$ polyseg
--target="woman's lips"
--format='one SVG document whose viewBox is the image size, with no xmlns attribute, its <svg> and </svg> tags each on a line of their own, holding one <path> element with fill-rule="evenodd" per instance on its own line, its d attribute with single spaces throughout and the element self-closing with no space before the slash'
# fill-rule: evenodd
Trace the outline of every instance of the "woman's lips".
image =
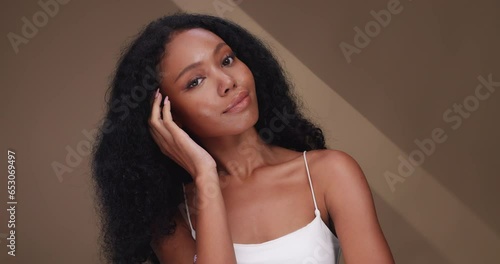
<svg viewBox="0 0 500 264">
<path fill-rule="evenodd" d="M 248 91 L 244 90 L 243 90 L 236 95 L 223 113 L 233 113 L 238 112 L 248 106 L 250 99 Z"/>
</svg>

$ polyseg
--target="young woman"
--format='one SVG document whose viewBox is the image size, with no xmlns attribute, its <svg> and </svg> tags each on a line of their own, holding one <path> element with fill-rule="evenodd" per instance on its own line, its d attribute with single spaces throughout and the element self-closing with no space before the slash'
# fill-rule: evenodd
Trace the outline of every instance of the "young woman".
<svg viewBox="0 0 500 264">
<path fill-rule="evenodd" d="M 141 263 L 147 261 L 158 263 L 337 263 L 341 245 L 345 263 L 394 263 L 390 250 L 379 225 L 370 190 L 364 175 L 356 161 L 344 151 L 326 149 L 322 131 L 302 115 L 282 68 L 266 46 L 246 30 L 229 21 L 207 15 L 179 13 L 152 21 L 122 54 L 111 85 L 105 121 L 101 125 L 94 149 L 92 167 L 102 218 L 104 252 L 109 262 L 117 263 Z"/>
</svg>

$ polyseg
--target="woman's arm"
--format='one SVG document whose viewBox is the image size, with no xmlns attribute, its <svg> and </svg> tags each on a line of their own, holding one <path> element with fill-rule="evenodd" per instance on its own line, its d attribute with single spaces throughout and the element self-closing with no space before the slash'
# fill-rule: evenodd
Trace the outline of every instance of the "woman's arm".
<svg viewBox="0 0 500 264">
<path fill-rule="evenodd" d="M 174 233 L 170 235 L 157 240 L 151 241 L 151 246 L 157 257 L 162 264 L 176 263 L 185 264 L 193 264 L 193 257 L 196 251 L 196 246 L 195 242 L 191 236 L 190 229 L 187 225 L 182 216 L 180 209 L 174 218 L 176 225 Z"/>
<path fill-rule="evenodd" d="M 196 264 L 213 263 L 236 263 L 233 245 L 227 221 L 226 212 L 219 185 L 217 173 L 214 171 L 215 175 L 209 175 L 197 177 L 195 182 L 196 194 L 196 207 L 194 207 L 197 217 L 196 242 L 191 236 L 191 232 L 185 221 L 180 213 L 176 215 L 175 219 L 177 226 L 175 232 L 170 236 L 164 238 L 159 241 L 152 242 L 153 249 L 161 263 L 172 263 L 193 264 L 193 255 L 197 254 L 197 259 Z"/>
<path fill-rule="evenodd" d="M 170 101 L 165 96 L 163 108 L 159 105 L 162 97 L 158 89 L 152 104 L 152 112 L 148 121 L 151 134 L 163 153 L 185 169 L 193 178 L 196 190 L 197 233 L 195 250 L 197 257 L 197 264 L 216 264 L 225 263 L 229 264 L 236 263 L 236 259 L 227 221 L 227 215 L 221 191 L 215 162 L 208 152 L 191 139 L 188 134 L 177 125 L 172 118 Z M 192 253 L 192 244 L 185 237 L 185 231 L 180 231 L 172 244 L 167 241 L 162 243 L 158 252 L 162 259 L 167 260 L 174 256 L 185 256 L 171 249 L 173 247 L 181 251 L 184 246 Z M 177 261 L 163 261 L 169 263 L 182 263 Z"/>
<path fill-rule="evenodd" d="M 382 264 L 393 264 L 394 260 L 389 247 L 379 224 L 371 192 L 363 171 L 358 164 L 351 156 L 344 152 L 336 150 L 325 150 L 322 156 L 318 162 L 318 171 L 323 171 L 327 174 L 321 176 L 320 182 L 326 186 L 324 197 L 327 209 L 332 217 L 340 242 L 345 260 L 347 264 L 367 263 Z"/>
<path fill-rule="evenodd" d="M 216 171 L 197 177 L 195 181 L 196 195 L 196 206 L 197 212 L 196 225 L 197 229 L 196 234 L 196 244 L 197 260 L 196 264 L 215 263 L 236 263 L 236 259 L 232 241 L 227 220 L 227 215 L 224 202 L 221 191 L 218 175 Z"/>
</svg>

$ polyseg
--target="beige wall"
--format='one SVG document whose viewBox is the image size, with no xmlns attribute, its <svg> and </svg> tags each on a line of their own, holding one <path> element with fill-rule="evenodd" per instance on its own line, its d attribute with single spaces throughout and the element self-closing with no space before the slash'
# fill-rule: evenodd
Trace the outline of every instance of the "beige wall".
<svg viewBox="0 0 500 264">
<path fill-rule="evenodd" d="M 34 14 L 43 10 L 35 1 L 6 1 L 2 5 L 0 31 L 3 35 L 1 67 L 1 158 L 6 166 L 6 150 L 10 148 L 16 151 L 17 164 L 16 258 L 6 254 L 6 170 L 2 168 L 0 218 L 0 263 L 99 263 L 96 244 L 98 233 L 90 185 L 88 162 L 85 146 L 93 140 L 87 136 L 103 115 L 103 95 L 121 47 L 143 26 L 153 19 L 176 10 L 206 12 L 232 19 L 260 36 L 273 47 L 292 77 L 311 117 L 323 126 L 330 147 L 348 152 L 360 163 L 371 186 L 381 224 L 398 263 L 494 263 L 500 261 L 500 213 L 498 208 L 500 176 L 493 163 L 498 160 L 500 99 L 497 85 L 492 87 L 488 98 L 478 100 L 475 91 L 483 78 L 500 82 L 499 48 L 500 4 L 494 1 L 403 1 L 399 3 L 387 0 L 365 1 L 242 1 L 228 6 L 228 0 L 204 1 L 67 1 L 39 27 L 37 34 L 29 37 L 16 53 L 8 38 L 9 31 L 22 36 L 23 17 L 32 20 Z M 370 11 L 392 10 L 391 21 L 372 34 L 369 44 L 358 43 L 359 49 L 347 59 L 339 45 L 355 45 L 355 27 L 362 29 L 374 19 Z M 405 176 L 398 173 L 399 157 L 406 159 L 419 151 L 415 141 L 430 138 L 441 129 L 442 135 L 434 140 L 447 139 L 436 146 L 413 171 Z M 70 166 L 73 170 L 58 177 L 51 166 L 55 162 Z M 66 160 L 67 153 L 80 148 L 82 159 Z M 454 110 L 454 104 L 465 104 L 468 109 L 462 118 Z M 386 177 L 392 172 L 392 180 L 399 179 L 391 188 Z M 454 117 L 453 121 L 442 118 L 444 114 Z M 484 96 L 489 90 L 479 87 Z"/>
</svg>

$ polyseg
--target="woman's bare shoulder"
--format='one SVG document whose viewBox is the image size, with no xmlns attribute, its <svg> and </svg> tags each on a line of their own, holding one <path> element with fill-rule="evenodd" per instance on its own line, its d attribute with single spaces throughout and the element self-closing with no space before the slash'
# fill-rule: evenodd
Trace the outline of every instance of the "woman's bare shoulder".
<svg viewBox="0 0 500 264">
<path fill-rule="evenodd" d="M 366 263 L 368 258 L 373 258 L 377 259 L 377 263 L 394 263 L 391 253 L 382 231 L 378 222 L 373 196 L 368 182 L 364 173 L 357 161 L 350 155 L 344 151 L 332 150 L 322 150 L 315 153 L 314 158 L 317 181 L 321 187 L 326 207 L 333 220 L 346 259 L 359 263 Z M 359 254 L 365 252 L 376 252 L 376 254 Z"/>
<path fill-rule="evenodd" d="M 316 168 L 321 169 L 339 169 L 355 166 L 359 166 L 356 160 L 351 155 L 344 151 L 336 149 L 321 149 L 309 151 L 307 157 L 309 162 L 314 164 Z"/>
<path fill-rule="evenodd" d="M 192 263 L 195 252 L 195 242 L 191 236 L 190 230 L 180 210 L 178 210 L 174 217 L 174 220 L 176 224 L 176 227 L 173 234 L 159 238 L 154 239 L 151 243 L 151 246 L 157 257 L 160 261 L 160 263 Z"/>
<path fill-rule="evenodd" d="M 353 176 L 354 172 L 359 172 L 361 169 L 357 161 L 351 155 L 346 152 L 341 150 L 325 149 L 315 150 L 307 152 L 307 159 L 311 172 L 311 177 L 313 177 L 318 186 L 321 186 L 325 188 L 329 187 L 340 186 L 342 182 L 349 182 Z"/>
</svg>

